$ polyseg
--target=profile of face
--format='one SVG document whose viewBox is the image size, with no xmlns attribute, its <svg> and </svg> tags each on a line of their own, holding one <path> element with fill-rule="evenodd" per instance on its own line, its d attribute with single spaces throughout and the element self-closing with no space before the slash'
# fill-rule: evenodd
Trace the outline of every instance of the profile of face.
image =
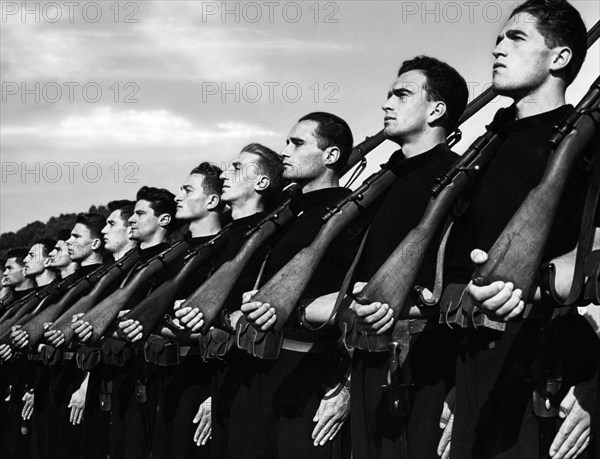
<svg viewBox="0 0 600 459">
<path fill-rule="evenodd" d="M 320 176 L 326 169 L 326 152 L 319 147 L 316 130 L 318 126 L 317 122 L 310 120 L 306 120 L 298 123 L 293 127 L 286 140 L 286 145 L 279 155 L 283 158 L 284 170 L 283 175 L 284 179 L 295 181 L 306 181 Z"/>
<path fill-rule="evenodd" d="M 121 211 L 122 210 L 118 209 L 112 212 L 106 219 L 106 224 L 101 231 L 103 236 L 104 246 L 109 253 L 117 253 L 129 243 L 129 230 L 127 221 L 122 218 Z"/>
<path fill-rule="evenodd" d="M 8 286 L 14 288 L 18 288 L 26 279 L 24 266 L 17 262 L 16 258 L 12 257 L 6 261 L 3 275 L 3 286 Z"/>
<path fill-rule="evenodd" d="M 58 240 L 54 248 L 50 253 L 45 263 L 47 267 L 60 269 L 68 266 L 71 262 L 66 241 L 62 240 Z"/>
<path fill-rule="evenodd" d="M 46 252 L 45 248 L 43 244 L 34 244 L 29 250 L 28 254 L 24 259 L 24 265 L 25 275 L 28 277 L 33 277 L 43 273 L 45 269 L 45 262 L 47 258 Z"/>
<path fill-rule="evenodd" d="M 269 178 L 259 172 L 259 165 L 260 157 L 255 154 L 243 151 L 233 158 L 232 162 L 227 169 L 223 171 L 220 177 L 223 181 L 223 192 L 221 198 L 223 201 L 228 203 L 244 201 L 249 199 L 259 192 L 266 189 L 269 185 Z"/>
<path fill-rule="evenodd" d="M 100 239 L 92 237 L 90 230 L 87 226 L 81 223 L 77 223 L 72 230 L 70 238 L 66 242 L 69 256 L 72 261 L 79 262 L 84 261 L 94 254 L 94 250 L 98 249 L 101 245 Z"/>
<path fill-rule="evenodd" d="M 177 204 L 175 218 L 182 220 L 195 220 L 204 218 L 208 214 L 209 210 L 215 208 L 219 201 L 219 197 L 215 194 L 206 193 L 203 187 L 204 175 L 200 174 L 190 174 L 181 186 L 179 191 L 175 198 Z"/>
<path fill-rule="evenodd" d="M 434 112 L 437 102 L 429 100 L 425 89 L 427 81 L 426 75 L 421 70 L 410 70 L 397 77 L 389 91 L 387 99 L 382 106 L 384 113 L 384 134 L 391 139 L 405 139 L 418 134 L 427 128 L 430 116 Z"/>
<path fill-rule="evenodd" d="M 156 216 L 154 209 L 150 207 L 150 202 L 145 200 L 140 200 L 136 202 L 134 212 L 128 221 L 129 225 L 129 235 L 130 239 L 141 243 L 151 241 L 154 236 L 161 227 L 161 216 Z"/>
<path fill-rule="evenodd" d="M 559 48 L 552 49 L 548 47 L 543 36 L 538 29 L 535 18 L 528 13 L 522 12 L 509 19 L 497 38 L 496 46 L 492 53 L 494 57 L 493 72 L 493 89 L 497 94 L 516 97 L 526 95 L 544 84 L 546 80 L 550 78 L 552 68 L 556 66 Z"/>
</svg>

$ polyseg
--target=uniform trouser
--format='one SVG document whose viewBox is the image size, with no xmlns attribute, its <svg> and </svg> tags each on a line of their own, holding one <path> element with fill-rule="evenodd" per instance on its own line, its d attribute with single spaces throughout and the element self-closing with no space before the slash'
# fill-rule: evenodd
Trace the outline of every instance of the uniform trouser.
<svg viewBox="0 0 600 459">
<path fill-rule="evenodd" d="M 437 459 L 436 449 L 442 432 L 439 427 L 439 420 L 446 394 L 453 387 L 456 355 L 455 348 L 456 336 L 451 330 L 442 327 L 428 330 L 412 336 L 409 355 L 403 371 L 408 372 L 405 377 L 412 385 L 409 390 L 410 410 L 405 422 L 407 447 L 410 459 Z M 387 381 L 389 362 L 387 352 L 371 353 L 355 349 L 353 357 L 352 382 L 352 441 L 353 457 L 369 459 L 390 458 L 407 459 L 399 457 L 399 445 L 402 435 L 402 423 L 390 414 L 386 393 L 381 388 Z"/>
<path fill-rule="evenodd" d="M 153 459 L 187 458 L 206 459 L 210 458 L 211 440 L 204 446 L 197 446 L 193 440 L 197 425 L 192 423 L 201 403 L 211 396 L 211 388 L 215 362 L 203 363 L 199 356 L 182 357 L 180 364 L 168 367 L 161 367 L 159 371 L 159 385 L 157 419 L 153 439 Z"/>
<path fill-rule="evenodd" d="M 311 435 L 316 423 L 312 420 L 327 389 L 340 380 L 339 366 L 335 355 L 303 353 L 282 350 L 278 359 L 274 361 L 262 360 L 253 357 L 235 348 L 228 355 L 228 363 L 219 373 L 213 404 L 213 437 L 216 437 L 214 457 L 237 459 L 251 458 L 262 459 L 331 459 L 335 449 L 341 452 L 342 457 L 349 457 L 349 448 L 343 443 L 347 438 L 347 431 L 341 432 L 334 441 L 315 448 Z"/>
</svg>

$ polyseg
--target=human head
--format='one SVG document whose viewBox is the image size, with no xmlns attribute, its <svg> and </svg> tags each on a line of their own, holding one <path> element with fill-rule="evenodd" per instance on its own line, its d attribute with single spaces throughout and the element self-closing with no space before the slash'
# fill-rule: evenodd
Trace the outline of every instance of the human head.
<svg viewBox="0 0 600 459">
<path fill-rule="evenodd" d="M 22 247 L 20 248 L 15 248 L 8 251 L 6 262 L 4 266 L 3 279 L 3 285 L 16 289 L 18 289 L 26 280 L 24 269 L 24 258 L 27 256 L 28 250 Z"/>
<path fill-rule="evenodd" d="M 191 220 L 200 219 L 212 212 L 218 212 L 222 210 L 223 206 L 221 199 L 223 181 L 220 177 L 222 170 L 216 165 L 206 162 L 202 162 L 198 166 L 191 170 L 190 174 L 185 181 L 175 199 L 177 205 L 176 210 L 176 218 L 182 220 Z"/>
<path fill-rule="evenodd" d="M 110 213 L 106 219 L 106 223 L 102 230 L 104 246 L 107 251 L 113 254 L 120 252 L 126 246 L 130 243 L 128 235 L 128 221 L 134 210 L 135 202 L 128 200 L 116 200 L 108 203 L 107 207 Z"/>
<path fill-rule="evenodd" d="M 29 250 L 27 255 L 24 259 L 24 265 L 25 269 L 24 272 L 26 276 L 32 278 L 43 273 L 46 268 L 46 263 L 50 253 L 54 248 L 56 244 L 56 241 L 48 238 L 42 238 L 34 241 Z"/>
<path fill-rule="evenodd" d="M 105 224 L 105 217 L 92 213 L 82 213 L 77 215 L 75 225 L 71 231 L 70 237 L 66 242 L 71 260 L 77 262 L 84 262 L 96 253 L 100 253 L 103 247 L 102 230 Z"/>
<path fill-rule="evenodd" d="M 418 56 L 413 59 L 405 61 L 402 63 L 397 76 L 400 77 L 410 71 L 417 71 L 421 73 L 425 76 L 425 84 L 419 89 L 423 91 L 422 97 L 431 102 L 442 101 L 445 105 L 445 114 L 439 122 L 445 129 L 446 134 L 448 134 L 458 127 L 458 122 L 466 106 L 468 99 L 468 88 L 465 80 L 455 69 L 446 63 L 432 57 L 426 56 Z"/>
<path fill-rule="evenodd" d="M 230 165 L 221 175 L 223 182 L 223 189 L 222 200 L 227 203 L 239 202 L 255 198 L 259 198 L 267 202 L 279 193 L 283 186 L 283 163 L 280 157 L 272 150 L 267 147 L 257 143 L 253 143 L 244 147 L 239 154 L 234 157 Z"/>
<path fill-rule="evenodd" d="M 174 228 L 174 219 L 176 208 L 175 198 L 174 194 L 167 190 L 153 187 L 144 186 L 138 192 L 136 196 L 136 202 L 134 212 L 129 219 L 130 231 L 130 238 L 143 244 L 152 242 L 158 239 L 162 241 Z"/>
<path fill-rule="evenodd" d="M 314 166 L 322 164 L 325 169 L 329 168 L 339 176 L 345 168 L 353 146 L 353 136 L 350 128 L 346 121 L 335 115 L 324 112 L 312 112 L 300 118 L 288 137 L 285 148 L 281 153 L 287 163 L 285 167 L 284 178 L 294 180 L 304 176 L 318 174 Z"/>
<path fill-rule="evenodd" d="M 535 24 L 540 34 L 544 37 L 547 47 L 551 49 L 561 46 L 570 48 L 572 55 L 570 61 L 563 71 L 564 78 L 567 85 L 573 82 L 580 70 L 587 54 L 587 34 L 585 25 L 580 14 L 571 4 L 564 0 L 528 0 L 516 8 L 511 12 L 510 19 L 521 13 L 527 13 L 535 18 Z"/>
<path fill-rule="evenodd" d="M 54 268 L 56 269 L 65 268 L 69 266 L 71 262 L 66 242 L 70 237 L 71 232 L 67 229 L 59 231 L 56 236 L 57 241 L 54 247 L 50 252 L 48 257 L 45 263 L 47 268 Z"/>
</svg>

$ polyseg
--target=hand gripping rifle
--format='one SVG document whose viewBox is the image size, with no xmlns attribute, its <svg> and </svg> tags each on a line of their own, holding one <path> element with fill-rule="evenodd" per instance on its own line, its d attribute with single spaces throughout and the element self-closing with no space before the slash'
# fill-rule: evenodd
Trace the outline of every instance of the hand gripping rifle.
<svg viewBox="0 0 600 459">
<path fill-rule="evenodd" d="M 581 158 L 586 147 L 599 130 L 600 122 L 600 77 L 598 77 L 580 102 L 573 110 L 558 126 L 550 142 L 554 149 L 551 154 L 540 182 L 528 195 L 489 251 L 489 259 L 473 274 L 473 280 L 476 285 L 485 285 L 498 280 L 513 282 L 515 287 L 522 290 L 524 299 L 529 298 L 543 253 L 567 179 L 576 162 Z M 489 320 L 484 322 L 486 317 L 482 314 L 477 317 L 473 316 L 474 309 L 469 307 L 463 313 L 468 317 L 472 317 L 475 325 L 503 330 L 506 324 Z"/>
<path fill-rule="evenodd" d="M 203 324 L 200 332 L 205 336 L 220 313 L 226 300 L 247 264 L 259 248 L 282 226 L 296 216 L 297 212 L 293 207 L 293 200 L 300 187 L 293 183 L 284 191 L 278 207 L 258 223 L 249 228 L 245 235 L 247 239 L 236 256 L 222 264 L 184 303 L 186 307 L 198 308 L 203 315 Z"/>
<path fill-rule="evenodd" d="M 141 324 L 143 337 L 142 341 L 146 339 L 154 327 L 164 315 L 173 305 L 180 290 L 192 275 L 224 247 L 232 234 L 232 226 L 228 225 L 214 237 L 196 249 L 190 251 L 185 255 L 184 264 L 179 272 L 173 277 L 164 282 L 144 299 L 128 313 L 120 319 L 124 321 L 128 319 L 137 320 Z M 118 333 L 123 339 L 127 338 L 119 329 Z"/>
<path fill-rule="evenodd" d="M 189 249 L 188 243 L 181 241 L 172 245 L 156 256 L 145 262 L 136 268 L 136 272 L 126 284 L 112 293 L 85 314 L 81 319 L 84 322 L 89 322 L 93 328 L 92 335 L 87 344 L 95 344 L 103 335 L 111 324 L 116 318 L 119 312 L 126 307 L 128 302 L 135 294 L 139 290 L 148 284 L 156 274 L 183 257 Z"/>
<path fill-rule="evenodd" d="M 386 163 L 381 170 L 367 178 L 359 188 L 328 210 L 322 218 L 323 226 L 311 244 L 300 251 L 256 293 L 252 301 L 267 302 L 276 310 L 276 322 L 271 330 L 262 332 L 246 321 L 244 316 L 239 319 L 237 330 L 237 343 L 238 347 L 257 357 L 265 359 L 278 359 L 283 337 L 282 329 L 296 306 L 331 242 L 346 228 L 348 224 L 361 214 L 362 210 L 368 207 L 396 181 L 397 177 Z"/>
<path fill-rule="evenodd" d="M 30 319 L 22 328 L 28 335 L 29 348 L 35 349 L 36 345 L 40 342 L 43 336 L 45 323 L 52 322 L 67 310 L 78 309 L 82 305 L 95 304 L 100 296 L 126 274 L 139 260 L 139 251 L 131 250 L 120 259 L 82 278 L 56 302 L 48 306 Z"/>
</svg>

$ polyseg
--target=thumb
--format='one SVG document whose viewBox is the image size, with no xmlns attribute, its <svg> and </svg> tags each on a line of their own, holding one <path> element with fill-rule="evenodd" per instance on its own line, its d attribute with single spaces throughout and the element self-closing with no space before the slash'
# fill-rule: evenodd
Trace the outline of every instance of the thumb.
<svg viewBox="0 0 600 459">
<path fill-rule="evenodd" d="M 488 259 L 488 254 L 482 250 L 478 249 L 475 249 L 471 252 L 470 257 L 471 255 L 471 260 L 476 264 L 481 264 L 485 263 Z"/>
<path fill-rule="evenodd" d="M 575 405 L 576 397 L 572 394 L 574 394 L 574 387 L 571 387 L 566 395 L 563 399 L 560 404 L 559 411 L 559 417 L 563 419 L 566 417 L 573 407 L 574 403 Z"/>
<path fill-rule="evenodd" d="M 356 282 L 353 287 L 353 289 L 352 294 L 355 295 L 361 293 L 364 288 L 367 284 L 366 282 Z"/>
</svg>

